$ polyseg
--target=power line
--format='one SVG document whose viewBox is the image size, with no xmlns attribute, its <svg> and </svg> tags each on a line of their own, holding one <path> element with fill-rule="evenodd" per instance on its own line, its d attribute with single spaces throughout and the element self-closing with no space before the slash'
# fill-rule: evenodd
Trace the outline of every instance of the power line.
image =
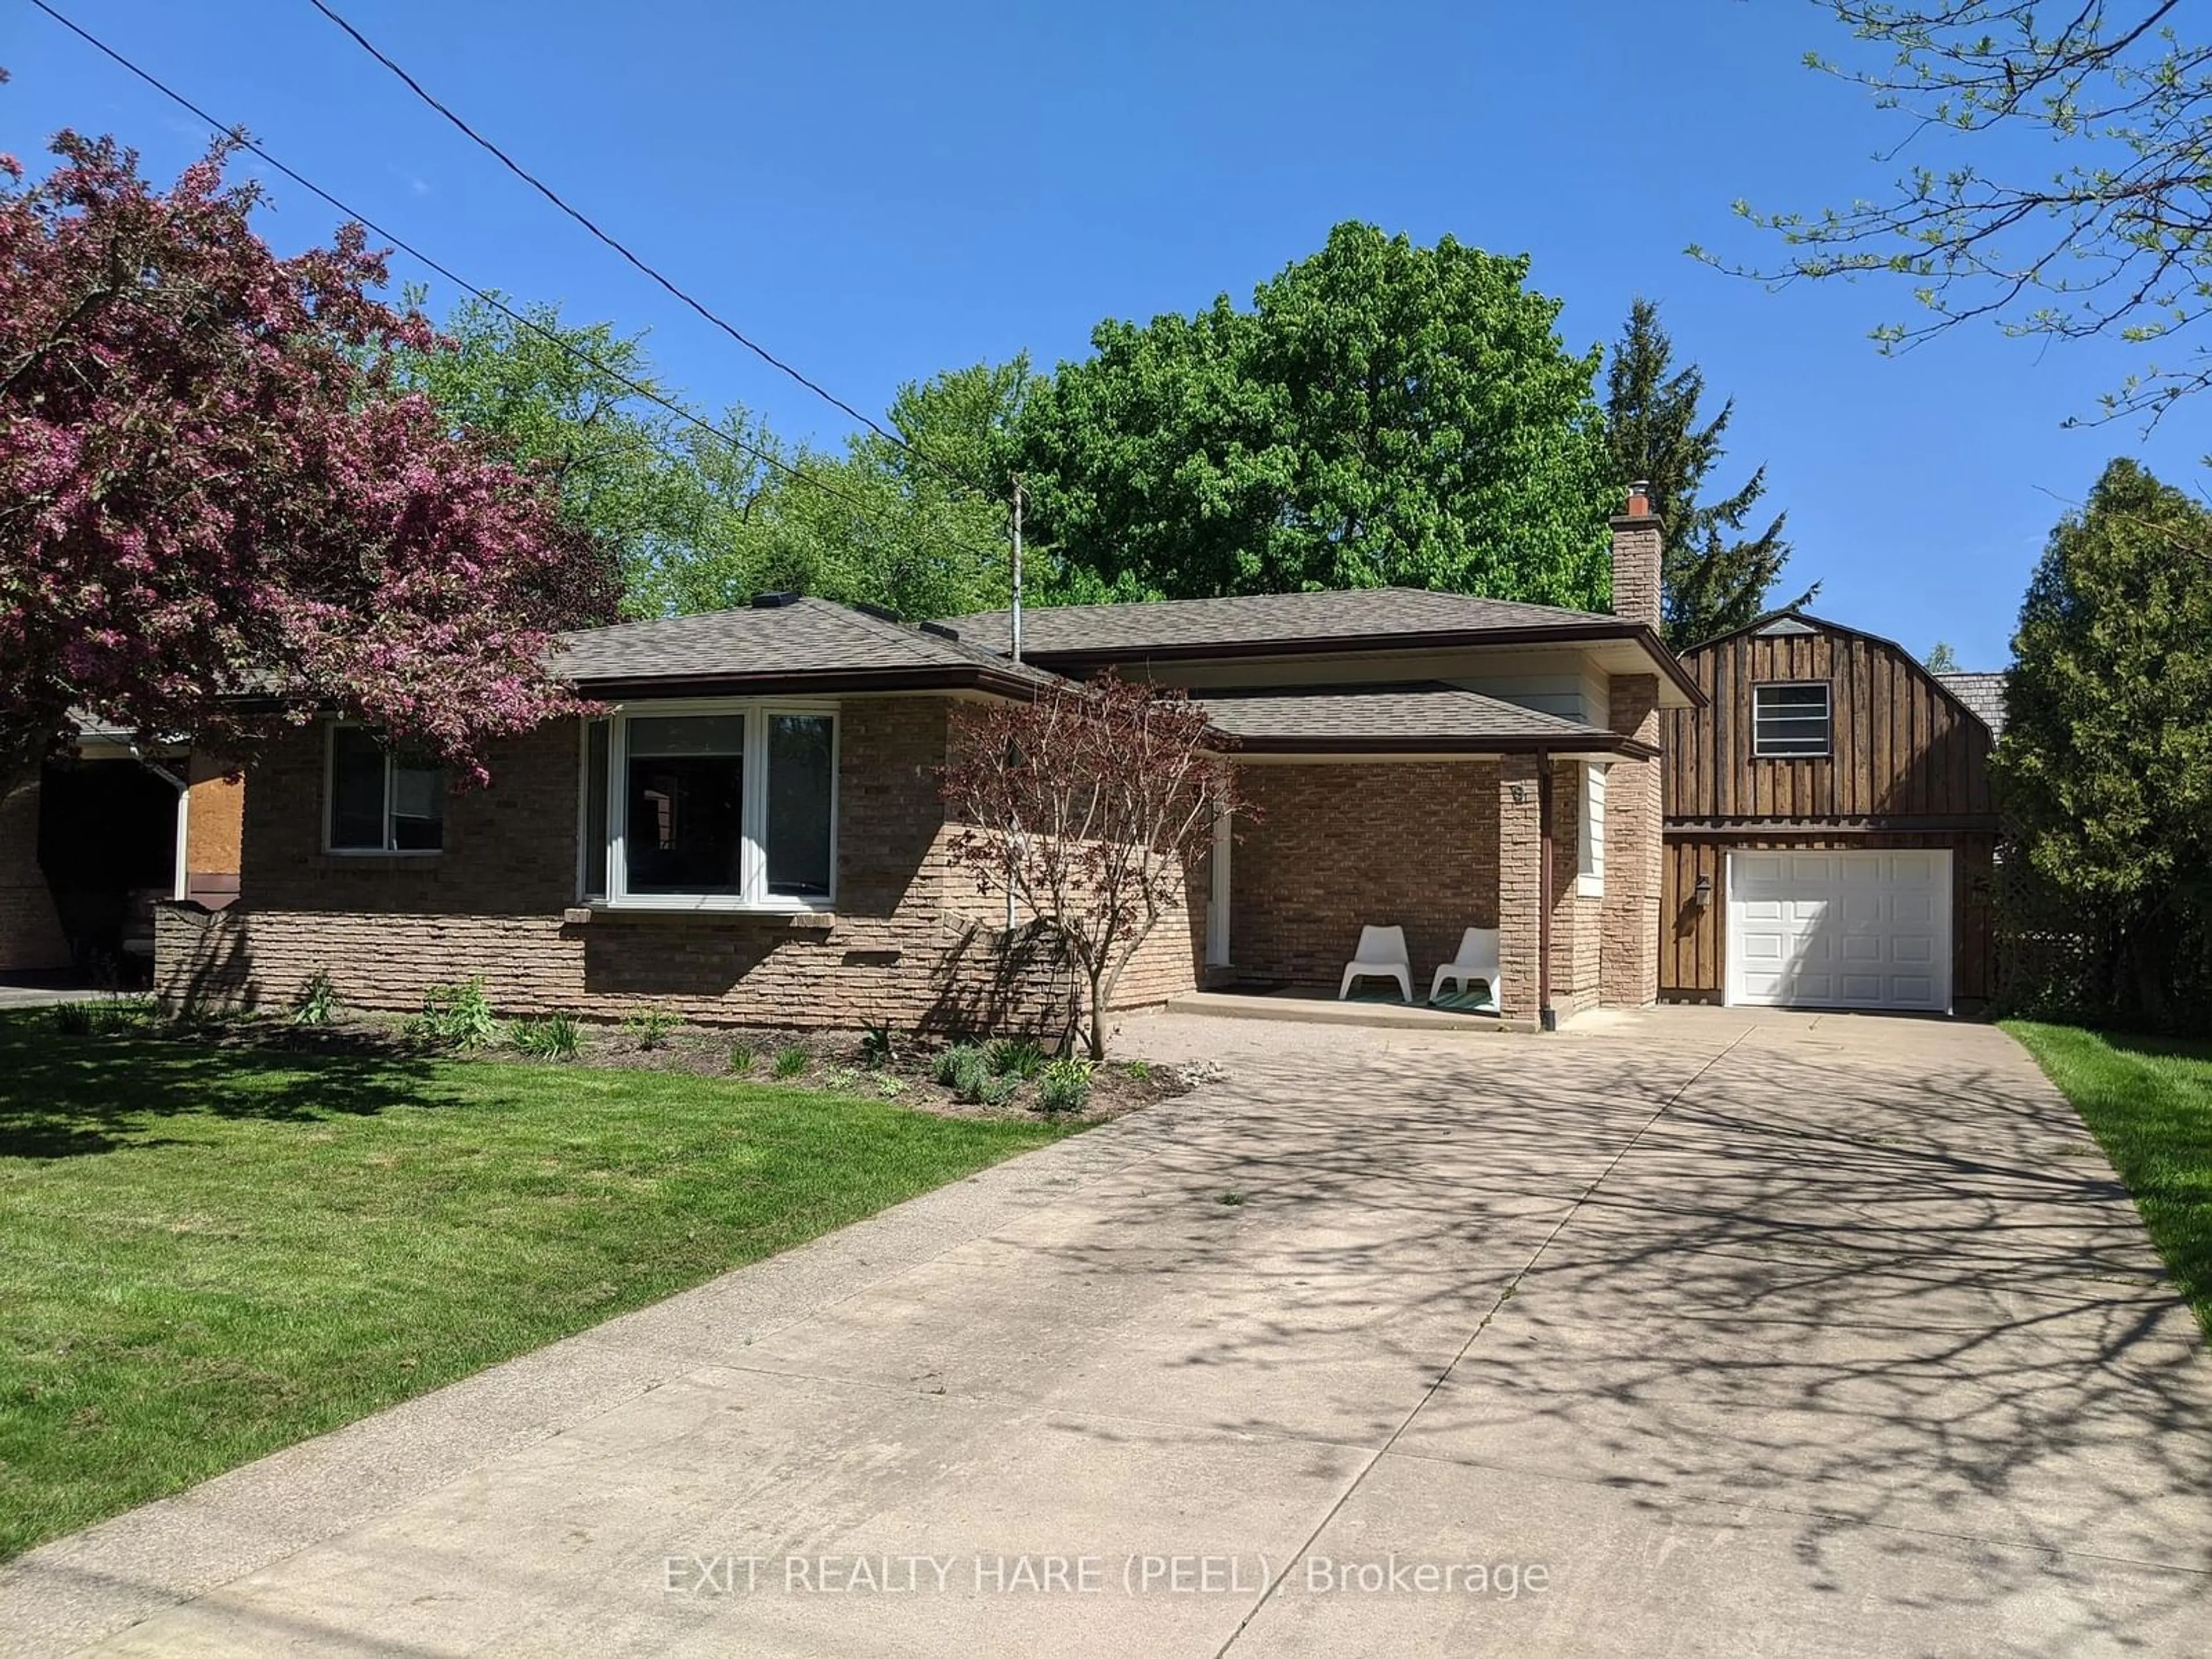
<svg viewBox="0 0 2212 1659">
<path fill-rule="evenodd" d="M 860 497 L 711 422 L 651 386 L 633 379 L 557 331 L 507 303 L 496 291 L 482 289 L 289 167 L 250 137 L 244 128 L 226 124 L 43 0 L 29 0 L 33 5 L 131 74 L 201 120 L 216 134 L 254 155 L 342 215 L 391 244 L 438 275 L 638 396 L 662 408 L 732 448 L 841 501 L 865 515 L 870 508 Z M 995 558 L 997 555 L 955 542 L 939 544 L 979 557 Z M 672 452 L 661 448 L 661 454 L 677 459 Z"/>
<path fill-rule="evenodd" d="M 903 435 L 878 422 L 761 345 L 693 295 L 568 202 L 427 89 L 408 70 L 377 46 L 325 0 L 309 0 L 310 4 L 407 87 L 419 99 L 585 230 L 678 300 L 764 362 L 877 434 L 960 485 L 988 497 L 994 491 L 917 447 Z"/>
</svg>

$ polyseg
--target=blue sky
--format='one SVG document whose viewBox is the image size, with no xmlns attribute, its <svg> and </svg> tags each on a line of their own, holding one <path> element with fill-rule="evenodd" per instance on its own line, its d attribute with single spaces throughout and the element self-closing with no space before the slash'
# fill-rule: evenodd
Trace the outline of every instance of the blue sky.
<svg viewBox="0 0 2212 1659">
<path fill-rule="evenodd" d="M 1802 68 L 1807 48 L 1838 49 L 1835 24 L 1808 0 L 1590 0 L 1574 4 L 1163 3 L 759 6 L 679 0 L 619 8 L 574 0 L 350 0 L 338 8 L 472 121 L 714 307 L 857 406 L 879 410 L 901 380 L 1026 348 L 1044 363 L 1081 354 L 1097 319 L 1194 309 L 1224 289 L 1240 298 L 1346 218 L 1534 257 L 1533 283 L 1565 301 L 1561 331 L 1577 349 L 1613 338 L 1632 295 L 1657 298 L 1677 343 L 1738 406 L 1723 483 L 1762 459 L 1798 549 L 1790 577 L 1824 583 L 1819 611 L 1923 650 L 1940 636 L 1971 666 L 2001 666 L 2025 580 L 2052 523 L 2113 453 L 2137 454 L 2174 482 L 2196 488 L 2203 414 L 2186 404 L 2148 441 L 2131 425 L 2063 430 L 2133 360 L 2121 345 L 2051 347 L 1960 332 L 1905 358 L 1882 358 L 1865 336 L 1911 303 L 1887 284 L 1766 292 L 1686 258 L 1690 242 L 1753 258 L 1771 251 L 1729 213 L 1732 200 L 1807 210 L 1875 193 L 1891 173 L 1870 157 L 1899 133 L 1859 93 Z M 645 330 L 667 379 L 704 403 L 744 402 L 788 434 L 835 440 L 844 419 L 686 313 L 445 125 L 301 0 L 55 0 L 62 9 L 334 192 L 480 283 Z M 0 148 L 31 159 L 58 125 L 117 132 L 164 179 L 202 147 L 186 118 L 19 0 L 0 0 Z M 332 216 L 282 180 L 264 234 L 287 249 L 328 236 Z"/>
</svg>

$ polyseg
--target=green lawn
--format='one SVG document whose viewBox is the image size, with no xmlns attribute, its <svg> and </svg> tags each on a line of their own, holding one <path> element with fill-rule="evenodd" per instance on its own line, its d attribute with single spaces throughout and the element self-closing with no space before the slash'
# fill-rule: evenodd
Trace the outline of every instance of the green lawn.
<svg viewBox="0 0 2212 1659">
<path fill-rule="evenodd" d="M 1069 1132 L 1056 1124 L 938 1117 L 885 1103 L 686 1076 L 557 1066 L 376 1059 L 219 1048 L 136 1035 L 58 1036 L 41 1014 L 0 1015 L 0 1558 L 787 1247 Z"/>
<path fill-rule="evenodd" d="M 2026 1022 L 2007 1022 L 2005 1028 L 2022 1042 L 2077 1109 L 2127 1185 L 2180 1291 L 2212 1337 L 2212 1042 L 2160 1040 Z"/>
</svg>

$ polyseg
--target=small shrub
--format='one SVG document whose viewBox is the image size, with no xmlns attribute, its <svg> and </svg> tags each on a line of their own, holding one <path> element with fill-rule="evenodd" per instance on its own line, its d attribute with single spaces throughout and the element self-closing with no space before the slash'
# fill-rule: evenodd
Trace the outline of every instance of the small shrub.
<svg viewBox="0 0 2212 1659">
<path fill-rule="evenodd" d="M 1152 1067 L 1149 1062 L 1139 1060 L 1125 1062 L 1121 1068 L 1125 1075 L 1133 1080 L 1141 1082 L 1149 1079 L 1152 1073 Z"/>
<path fill-rule="evenodd" d="M 1083 1111 L 1089 1105 L 1092 1087 L 1092 1066 L 1090 1061 L 1070 1059 L 1053 1061 L 1044 1068 L 1039 1091 L 1039 1106 L 1048 1113 L 1073 1113 Z"/>
<path fill-rule="evenodd" d="M 804 1073 L 811 1064 L 811 1055 L 803 1044 L 792 1043 L 779 1049 L 774 1060 L 773 1073 L 778 1080 L 788 1080 Z"/>
<path fill-rule="evenodd" d="M 752 1045 L 743 1041 L 733 1043 L 730 1054 L 731 1070 L 735 1073 L 742 1075 L 748 1073 L 753 1069 L 758 1059 L 758 1050 Z"/>
<path fill-rule="evenodd" d="M 876 1080 L 877 1093 L 884 1100 L 896 1100 L 905 1093 L 907 1087 L 906 1082 L 896 1075 L 884 1074 L 878 1077 Z"/>
<path fill-rule="evenodd" d="M 992 1077 L 984 1083 L 980 1091 L 980 1103 L 993 1107 L 1003 1107 L 1012 1103 L 1022 1085 L 1022 1079 L 1017 1076 L 1009 1074 Z"/>
<path fill-rule="evenodd" d="M 992 1068 L 998 1075 L 1024 1080 L 1033 1079 L 1042 1073 L 1048 1063 L 1048 1056 L 1035 1041 L 1006 1039 L 992 1043 L 988 1052 Z"/>
<path fill-rule="evenodd" d="M 624 1026 L 636 1035 L 639 1049 L 644 1051 L 654 1051 L 665 1046 L 672 1033 L 681 1027 L 683 1022 L 679 1016 L 670 1011 L 659 1008 L 647 1008 L 634 1012 L 624 1020 Z"/>
<path fill-rule="evenodd" d="M 98 1026 L 98 1015 L 94 1005 L 83 1002 L 68 1002 L 57 1005 L 51 1011 L 50 1018 L 54 1030 L 59 1035 L 70 1036 L 87 1036 L 94 1034 Z"/>
<path fill-rule="evenodd" d="M 479 975 L 461 984 L 434 986 L 426 992 L 422 1012 L 406 1027 L 409 1035 L 464 1050 L 483 1048 L 498 1041 L 502 1029 L 483 990 L 483 977 Z"/>
<path fill-rule="evenodd" d="M 516 1019 L 509 1030 L 514 1048 L 526 1054 L 549 1060 L 565 1060 L 574 1059 L 582 1045 L 579 1024 L 570 1015 L 557 1012 L 540 1018 Z"/>
<path fill-rule="evenodd" d="M 937 1083 L 949 1087 L 954 1085 L 963 1067 L 980 1059 L 979 1051 L 970 1045 L 963 1044 L 947 1048 L 936 1055 L 933 1063 L 933 1074 Z"/>
<path fill-rule="evenodd" d="M 937 1058 L 933 1071 L 937 1081 L 952 1091 L 962 1102 L 974 1103 L 981 1100 L 986 1088 L 993 1080 L 993 1073 L 986 1053 L 972 1045 L 959 1045 L 944 1051 Z"/>
<path fill-rule="evenodd" d="M 289 1022 L 295 1026 L 325 1027 L 332 1023 L 339 1001 L 336 985 L 326 969 L 318 969 L 306 982 L 294 1000 L 289 1014 Z"/>
<path fill-rule="evenodd" d="M 900 1057 L 898 1042 L 894 1027 L 888 1023 L 869 1024 L 865 1027 L 860 1042 L 860 1052 L 864 1064 L 872 1068 L 880 1069 L 896 1064 Z"/>
</svg>

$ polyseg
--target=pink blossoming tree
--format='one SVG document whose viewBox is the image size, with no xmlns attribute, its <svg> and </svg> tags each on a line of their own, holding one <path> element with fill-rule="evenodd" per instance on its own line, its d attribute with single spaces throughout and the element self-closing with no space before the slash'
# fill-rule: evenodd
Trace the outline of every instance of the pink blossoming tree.
<svg viewBox="0 0 2212 1659">
<path fill-rule="evenodd" d="M 428 749 L 480 781 L 485 743 L 574 706 L 544 667 L 554 629 L 611 617 L 616 598 L 608 565 L 587 539 L 561 527 L 550 482 L 526 474 L 390 381 L 391 352 L 435 343 L 425 319 L 368 297 L 387 272 L 356 225 L 341 229 L 331 246 L 282 259 L 249 227 L 258 187 L 224 183 L 225 146 L 218 146 L 162 195 L 140 177 L 135 153 L 64 131 L 47 177 L 26 186 L 21 165 L 0 156 L 0 790 L 53 749 L 75 708 L 150 737 L 182 737 L 229 756 L 246 756 L 279 724 L 333 708 Z"/>
</svg>

